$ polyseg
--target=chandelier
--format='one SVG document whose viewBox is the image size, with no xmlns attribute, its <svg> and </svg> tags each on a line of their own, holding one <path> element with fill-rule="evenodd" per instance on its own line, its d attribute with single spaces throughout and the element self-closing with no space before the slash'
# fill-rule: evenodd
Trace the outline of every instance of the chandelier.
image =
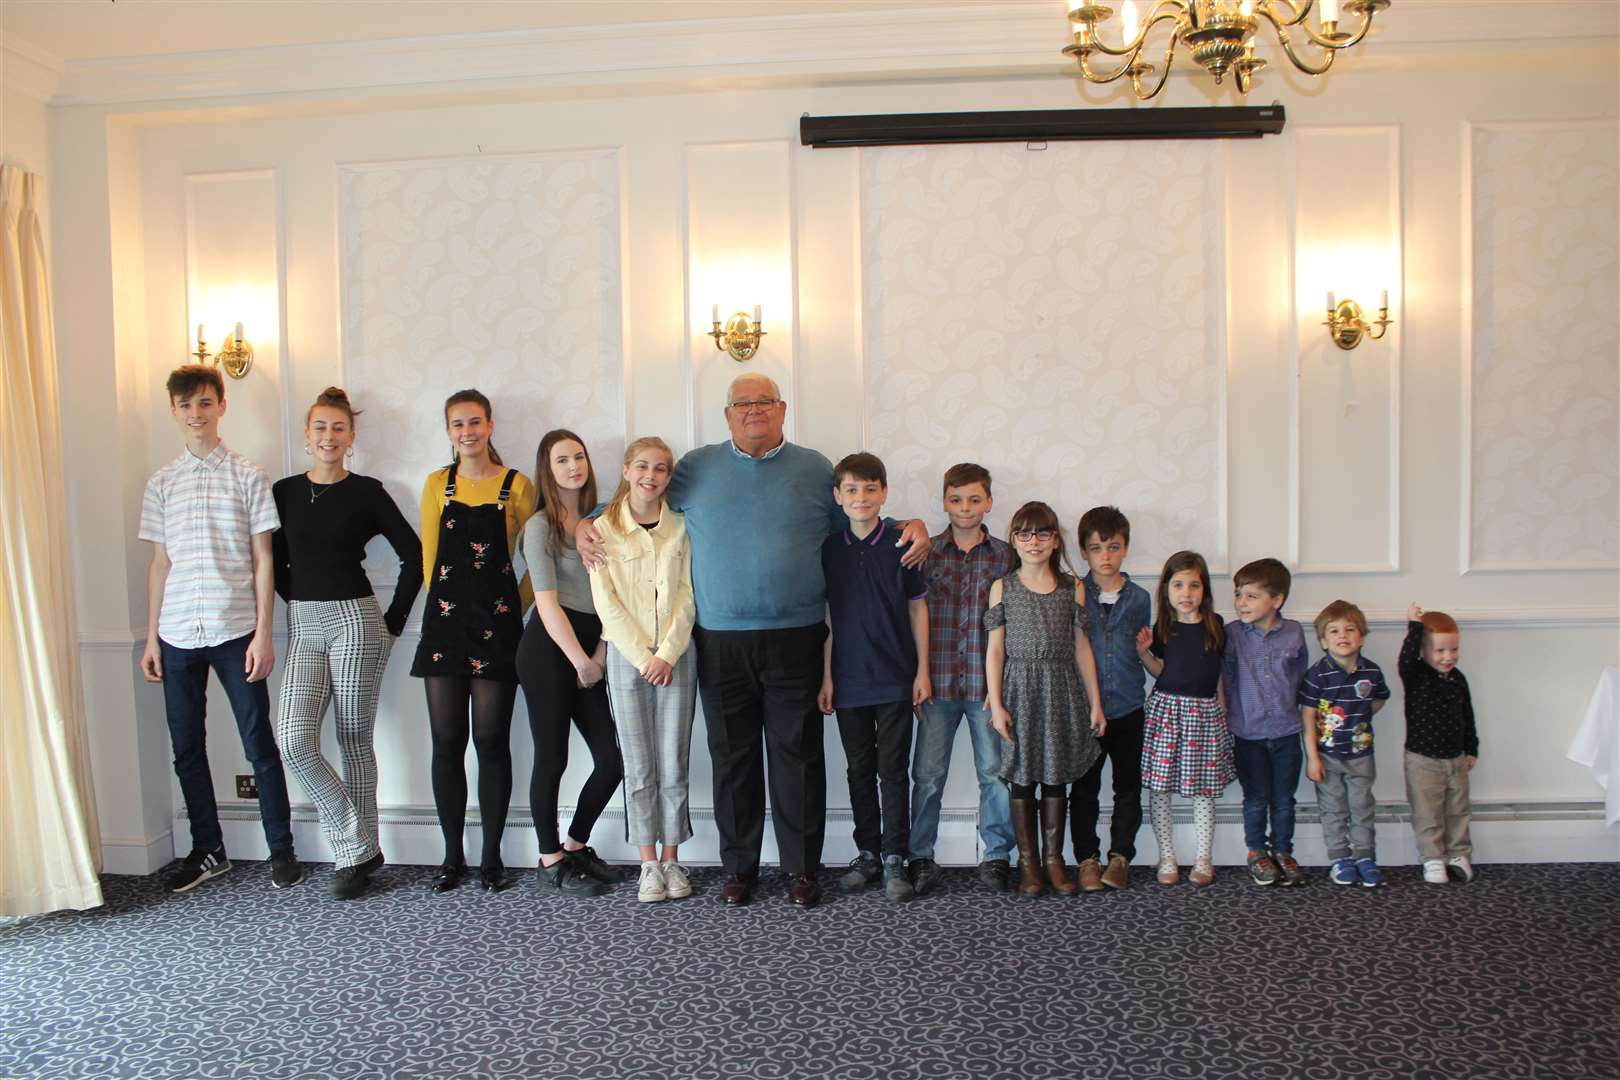
<svg viewBox="0 0 1620 1080">
<path fill-rule="evenodd" d="M 1315 77 L 1327 73 L 1339 51 L 1356 45 L 1366 36 L 1375 13 L 1389 6 L 1391 0 L 1343 0 L 1342 9 L 1359 16 L 1359 24 L 1352 32 L 1339 29 L 1340 0 L 1319 0 L 1320 31 L 1306 22 L 1315 0 L 1154 0 L 1145 20 L 1139 20 L 1135 0 L 1123 0 L 1121 47 L 1107 45 L 1098 34 L 1098 26 L 1112 16 L 1114 10 L 1091 0 L 1069 0 L 1068 18 L 1073 25 L 1074 42 L 1061 51 L 1077 58 L 1082 76 L 1091 83 L 1106 84 L 1128 75 L 1136 97 L 1144 101 L 1157 95 L 1164 86 L 1178 44 L 1184 45 L 1219 84 L 1232 71 L 1240 93 L 1248 92 L 1253 73 L 1267 63 L 1254 55 L 1254 38 L 1262 22 L 1269 23 L 1285 55 L 1298 70 Z M 1148 36 L 1160 22 L 1173 24 L 1162 62 L 1158 67 L 1141 59 Z M 1099 73 L 1091 68 L 1090 57 L 1095 52 L 1123 59 L 1115 71 Z M 1300 56 L 1289 32 L 1295 27 L 1304 38 L 1299 47 L 1314 46 L 1321 50 L 1318 64 Z"/>
</svg>

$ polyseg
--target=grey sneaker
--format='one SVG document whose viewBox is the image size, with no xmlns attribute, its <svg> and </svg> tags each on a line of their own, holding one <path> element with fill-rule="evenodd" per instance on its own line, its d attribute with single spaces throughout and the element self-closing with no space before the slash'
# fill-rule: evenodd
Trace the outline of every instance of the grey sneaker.
<svg viewBox="0 0 1620 1080">
<path fill-rule="evenodd" d="M 863 851 L 849 863 L 849 868 L 839 879 L 840 890 L 847 893 L 860 892 L 883 877 L 884 867 L 882 862 L 874 852 Z"/>
<path fill-rule="evenodd" d="M 637 898 L 640 903 L 664 901 L 668 896 L 664 875 L 657 861 L 644 861 L 641 866 Z"/>
<path fill-rule="evenodd" d="M 222 847 L 214 851 L 192 850 L 176 868 L 164 877 L 163 885 L 166 890 L 175 893 L 185 892 L 232 869 L 223 847 Z"/>
<path fill-rule="evenodd" d="M 685 868 L 675 861 L 667 861 L 661 865 L 666 891 L 666 896 L 670 899 L 681 899 L 691 896 L 692 889 L 689 876 Z"/>
<path fill-rule="evenodd" d="M 882 871 L 885 896 L 890 900 L 900 902 L 912 899 L 916 894 L 909 877 L 903 858 L 897 854 L 884 857 Z"/>
</svg>

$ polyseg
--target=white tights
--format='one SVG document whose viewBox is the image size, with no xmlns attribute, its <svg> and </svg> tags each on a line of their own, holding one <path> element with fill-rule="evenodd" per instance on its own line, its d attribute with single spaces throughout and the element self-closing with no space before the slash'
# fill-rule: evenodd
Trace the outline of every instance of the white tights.
<svg viewBox="0 0 1620 1080">
<path fill-rule="evenodd" d="M 1159 862 L 1175 863 L 1171 796 L 1169 792 L 1151 791 L 1149 800 L 1152 828 L 1160 853 Z M 1213 796 L 1193 796 L 1191 800 L 1197 841 L 1197 860 L 1206 863 L 1211 860 L 1215 819 L 1215 806 Z"/>
</svg>

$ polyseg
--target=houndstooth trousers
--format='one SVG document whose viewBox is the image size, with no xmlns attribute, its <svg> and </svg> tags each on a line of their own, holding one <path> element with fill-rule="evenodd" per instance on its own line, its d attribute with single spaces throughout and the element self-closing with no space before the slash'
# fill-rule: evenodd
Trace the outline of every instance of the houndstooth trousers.
<svg viewBox="0 0 1620 1080">
<path fill-rule="evenodd" d="M 288 646 L 275 725 L 283 760 L 317 808 L 322 831 L 339 868 L 361 864 L 378 853 L 377 771 L 373 737 L 379 693 L 393 639 L 386 630 L 374 595 L 357 599 L 336 601 L 289 601 L 288 606 Z M 321 723 L 330 701 L 342 760 L 341 779 L 321 752 Z"/>
<path fill-rule="evenodd" d="M 623 758 L 628 842 L 639 845 L 678 845 L 693 836 L 689 811 L 689 754 L 696 699 L 695 650 L 689 647 L 673 666 L 671 684 L 666 687 L 652 687 L 614 645 L 608 644 L 606 674 L 609 700 Z"/>
</svg>

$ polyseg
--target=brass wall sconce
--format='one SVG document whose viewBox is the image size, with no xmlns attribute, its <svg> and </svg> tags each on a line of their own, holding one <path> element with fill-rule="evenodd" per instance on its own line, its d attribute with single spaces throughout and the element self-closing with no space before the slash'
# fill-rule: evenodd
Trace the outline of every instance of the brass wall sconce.
<svg viewBox="0 0 1620 1080">
<path fill-rule="evenodd" d="M 717 349 L 727 352 L 737 362 L 747 361 L 755 355 L 766 332 L 762 328 L 762 311 L 759 305 L 754 306 L 752 320 L 745 312 L 739 311 L 730 317 L 722 328 L 720 320 L 720 309 L 718 304 L 712 306 L 712 329 L 709 333 L 715 340 Z"/>
<path fill-rule="evenodd" d="M 250 371 L 255 356 L 252 347 L 243 337 L 243 323 L 237 322 L 232 335 L 228 336 L 213 360 L 215 364 L 233 378 L 241 379 Z M 211 359 L 206 347 L 203 324 L 197 324 L 197 348 L 193 356 L 198 363 L 207 364 Z"/>
<path fill-rule="evenodd" d="M 1375 340 L 1381 339 L 1392 321 L 1388 316 L 1388 293 L 1385 289 L 1381 294 L 1381 304 L 1377 320 L 1367 320 L 1360 305 L 1351 298 L 1335 303 L 1335 296 L 1331 291 L 1327 295 L 1327 319 L 1324 325 L 1328 327 L 1331 340 L 1342 350 L 1356 349 L 1364 338 Z"/>
</svg>

